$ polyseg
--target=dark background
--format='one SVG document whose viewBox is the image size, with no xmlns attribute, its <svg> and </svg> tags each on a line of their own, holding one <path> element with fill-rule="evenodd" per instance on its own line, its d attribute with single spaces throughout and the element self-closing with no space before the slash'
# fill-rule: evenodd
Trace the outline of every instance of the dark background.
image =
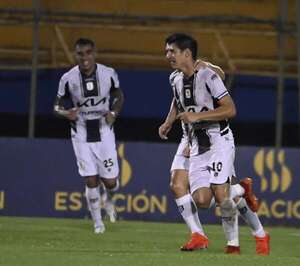
<svg viewBox="0 0 300 266">
<path fill-rule="evenodd" d="M 168 79 L 170 72 L 166 71 L 117 69 L 119 75 L 120 83 L 125 95 L 125 104 L 122 112 L 115 125 L 117 139 L 121 141 L 135 141 L 160 142 L 157 132 L 159 127 L 168 111 L 172 95 L 171 89 L 168 83 Z M 273 146 L 275 142 L 276 93 L 277 79 L 268 77 L 236 75 L 233 80 L 230 91 L 237 108 L 237 115 L 231 122 L 231 127 L 234 133 L 237 145 Z M 30 91 L 30 79 L 31 75 L 29 71 L 0 71 L 0 82 L 1 95 L 0 104 L 0 136 L 11 136 L 26 137 L 28 130 L 28 115 Z M 35 136 L 39 138 L 69 138 L 69 126 L 67 121 L 56 117 L 52 113 L 52 106 L 55 98 L 60 77 L 68 69 L 59 69 L 57 70 L 39 70 L 38 75 L 38 80 L 36 123 Z M 298 98 L 297 83 L 295 79 L 286 79 L 285 84 L 284 109 L 283 146 L 300 146 L 298 110 Z M 181 138 L 181 128 L 179 122 L 174 125 L 174 129 L 170 132 L 169 141 L 176 142 Z"/>
</svg>

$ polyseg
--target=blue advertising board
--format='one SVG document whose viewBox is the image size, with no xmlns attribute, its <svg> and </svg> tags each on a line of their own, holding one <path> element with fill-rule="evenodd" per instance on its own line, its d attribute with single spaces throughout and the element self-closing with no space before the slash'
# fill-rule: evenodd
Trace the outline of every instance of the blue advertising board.
<svg viewBox="0 0 300 266">
<path fill-rule="evenodd" d="M 0 174 L 0 215 L 23 216 L 65 217 L 75 217 L 80 218 L 86 216 L 87 212 L 84 195 L 84 179 L 77 174 L 77 168 L 71 142 L 67 140 L 40 139 L 32 140 L 17 138 L 0 138 Z M 120 177 L 121 189 L 115 194 L 116 206 L 120 218 L 130 220 L 164 221 L 181 222 L 175 203 L 169 188 L 169 170 L 177 145 L 171 144 L 129 142 L 118 144 L 118 152 L 120 167 Z M 300 172 L 298 160 L 300 153 L 300 149 L 286 149 L 276 150 L 272 148 L 254 147 L 237 147 L 236 164 L 237 175 L 241 178 L 251 176 L 254 180 L 254 188 L 261 201 L 258 213 L 264 224 L 300 226 L 300 196 L 299 192 L 300 182 L 298 174 Z M 205 223 L 221 223 L 216 211 L 213 209 L 205 211 L 199 211 L 200 218 Z"/>
</svg>

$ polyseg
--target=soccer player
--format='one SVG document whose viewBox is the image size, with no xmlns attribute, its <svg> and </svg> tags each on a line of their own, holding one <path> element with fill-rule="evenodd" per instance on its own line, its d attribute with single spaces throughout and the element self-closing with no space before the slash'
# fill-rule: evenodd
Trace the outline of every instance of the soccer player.
<svg viewBox="0 0 300 266">
<path fill-rule="evenodd" d="M 187 211 L 182 211 L 181 213 L 192 233 L 192 239 L 185 244 L 181 248 L 182 251 L 188 251 L 206 248 L 208 247 L 208 240 L 204 233 L 200 220 L 196 211 L 197 207 L 203 209 L 213 207 L 215 202 L 214 199 L 210 202 L 204 202 L 196 206 L 189 192 L 188 170 L 189 166 L 189 151 L 187 135 L 184 133 L 171 167 L 171 180 L 170 184 L 171 190 L 175 196 L 175 200 L 179 210 L 182 210 L 181 202 L 190 199 L 194 210 L 192 215 Z M 233 232 L 229 241 L 228 240 L 225 252 L 232 254 L 240 254 L 238 227 L 238 216 L 236 213 L 235 221 L 233 225 Z M 159 127 L 159 134 L 162 139 L 167 139 L 167 134 L 171 128 L 177 114 L 176 106 L 172 101 L 170 111 L 165 122 Z M 218 74 L 224 81 L 225 77 L 225 74 L 221 68 L 208 62 L 207 63 L 199 59 L 195 63 L 195 72 L 199 71 L 202 68 L 208 67 Z M 231 187 L 231 197 L 233 198 L 240 199 L 236 196 L 242 196 L 246 191 L 237 184 L 236 184 Z M 250 202 L 256 209 L 257 207 L 257 200 L 252 194 L 248 193 Z M 247 182 L 252 180 L 246 180 L 245 186 L 247 189 L 247 193 L 251 188 L 251 183 Z"/>
<path fill-rule="evenodd" d="M 59 116 L 69 120 L 71 127 L 71 135 L 72 143 L 76 158 L 79 174 L 84 177 L 86 186 L 85 193 L 88 207 L 90 211 L 94 224 L 94 232 L 97 234 L 105 232 L 105 227 L 102 221 L 100 206 L 100 198 L 99 185 L 101 181 L 104 185 L 110 198 L 106 202 L 106 210 L 112 222 L 114 221 L 115 213 L 113 202 L 111 201 L 112 193 L 118 189 L 119 185 L 118 177 L 119 171 L 113 125 L 122 108 L 124 100 L 123 94 L 119 86 L 118 76 L 114 69 L 98 63 L 96 63 L 96 48 L 94 43 L 91 39 L 79 38 L 75 44 L 75 57 L 78 64 L 62 76 L 60 80 L 57 96 L 54 106 L 54 112 Z M 65 109 L 66 99 L 70 100 L 71 108 Z"/>
<path fill-rule="evenodd" d="M 192 234 L 191 240 L 184 244 L 181 248 L 182 251 L 191 251 L 199 249 L 203 249 L 208 247 L 208 240 L 204 233 L 203 229 L 196 210 L 197 208 L 204 209 L 215 207 L 214 197 L 211 202 L 202 202 L 200 205 L 199 200 L 196 205 L 189 191 L 188 171 L 189 167 L 189 150 L 186 137 L 184 133 L 175 155 L 171 168 L 171 179 L 170 186 L 175 198 L 175 200 L 179 210 L 183 210 L 182 201 L 190 199 L 193 212 L 192 213 L 186 208 L 186 211 L 182 211 L 181 213 Z M 236 179 L 233 180 L 230 190 L 230 198 L 234 199 L 237 202 L 244 200 L 239 197 L 243 196 L 252 211 L 257 213 L 258 207 L 258 201 L 252 191 L 252 179 L 248 178 L 245 178 L 238 184 Z M 236 213 L 231 235 L 227 242 L 227 245 L 225 249 L 225 253 L 230 254 L 240 254 L 238 223 L 238 213 Z M 159 129 L 159 134 L 162 139 L 167 139 L 167 134 L 173 125 L 170 119 L 171 113 Z M 189 204 L 185 206 L 189 208 Z M 172 112 L 172 106 L 170 111 Z"/>
<path fill-rule="evenodd" d="M 257 254 L 269 255 L 269 236 L 264 230 L 258 218 L 257 214 L 252 211 L 244 198 L 240 198 L 237 204 L 231 199 L 235 197 L 230 194 L 230 178 L 235 174 L 233 165 L 235 153 L 234 139 L 227 120 L 236 114 L 234 103 L 219 76 L 213 71 L 206 67 L 194 74 L 194 65 L 197 54 L 197 42 L 190 36 L 183 34 L 173 34 L 166 39 L 166 56 L 172 68 L 177 69 L 169 76 L 174 95 L 170 111 L 165 122 L 160 129 L 160 134 L 163 138 L 171 128 L 176 117 L 182 121 L 184 136 L 182 143 L 178 150 L 177 154 L 184 155 L 187 144 L 189 148 L 189 159 L 188 174 L 190 193 L 186 190 L 187 183 L 178 188 L 182 193 L 181 197 L 177 198 L 176 202 L 183 217 L 189 226 L 193 234 L 190 242 L 194 241 L 195 235 L 202 244 L 199 248 L 208 246 L 208 240 L 204 233 L 195 209 L 195 205 L 200 207 L 210 202 L 214 198 L 220 207 L 224 232 L 228 241 L 233 241 L 234 225 L 236 221 L 236 208 L 250 226 L 255 237 Z M 246 187 L 248 191 L 251 187 L 248 182 Z M 194 250 L 188 246 L 187 250 Z M 172 168 L 175 163 L 175 156 Z"/>
</svg>

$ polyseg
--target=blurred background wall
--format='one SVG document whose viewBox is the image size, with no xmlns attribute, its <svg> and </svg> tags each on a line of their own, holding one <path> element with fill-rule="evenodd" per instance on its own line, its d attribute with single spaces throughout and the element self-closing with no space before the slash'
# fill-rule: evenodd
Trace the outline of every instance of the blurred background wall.
<svg viewBox="0 0 300 266">
<path fill-rule="evenodd" d="M 116 68 L 126 97 L 126 104 L 116 127 L 117 135 L 120 140 L 133 140 L 158 141 L 157 128 L 168 111 L 168 105 L 172 96 L 168 81 L 169 68 L 164 56 L 164 38 L 174 32 L 185 32 L 192 35 L 198 40 L 200 48 L 199 56 L 220 66 L 225 70 L 227 75 L 225 83 L 237 105 L 238 115 L 231 123 L 239 145 L 299 146 L 300 142 L 298 73 L 297 54 L 297 16 L 297 1 L 267 0 L 188 0 L 184 1 L 174 0 L 151 1 L 147 0 L 71 1 L 44 0 L 24 1 L 0 1 L 0 86 L 2 94 L 0 101 L 0 123 L 3 125 L 0 130 L 1 136 L 68 137 L 68 127 L 65 122 L 52 117 L 52 105 L 57 89 L 57 84 L 62 73 L 74 65 L 73 50 L 74 42 L 82 36 L 94 39 L 98 49 L 98 61 Z M 171 135 L 171 141 L 177 141 L 180 136 L 175 130 Z"/>
</svg>

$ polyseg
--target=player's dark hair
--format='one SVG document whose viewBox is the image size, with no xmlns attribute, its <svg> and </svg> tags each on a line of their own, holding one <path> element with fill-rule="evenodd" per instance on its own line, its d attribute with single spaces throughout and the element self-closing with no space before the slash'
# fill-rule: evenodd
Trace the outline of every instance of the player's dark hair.
<svg viewBox="0 0 300 266">
<path fill-rule="evenodd" d="M 75 47 L 78 46 L 82 46 L 89 45 L 93 48 L 95 47 L 95 43 L 91 40 L 86 38 L 79 38 L 75 43 Z"/>
<path fill-rule="evenodd" d="M 174 33 L 166 38 L 165 43 L 168 44 L 174 44 L 182 51 L 186 49 L 188 49 L 191 51 L 193 60 L 194 59 L 195 61 L 197 57 L 197 52 L 198 48 L 197 41 L 192 37 L 186 34 L 182 33 Z"/>
</svg>

